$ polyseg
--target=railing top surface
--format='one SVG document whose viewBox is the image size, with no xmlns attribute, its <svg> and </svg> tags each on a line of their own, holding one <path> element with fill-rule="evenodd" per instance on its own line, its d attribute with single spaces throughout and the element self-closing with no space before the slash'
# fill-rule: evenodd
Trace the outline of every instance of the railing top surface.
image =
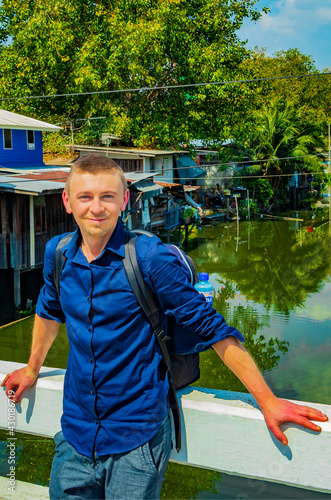
<svg viewBox="0 0 331 500">
<path fill-rule="evenodd" d="M 331 421 L 319 423 L 323 431 L 319 434 L 297 425 L 284 425 L 283 427 L 289 439 L 289 446 L 282 446 L 267 429 L 262 414 L 253 398 L 250 394 L 209 389 L 190 386 L 178 391 L 183 417 L 182 422 L 183 446 L 180 453 L 172 452 L 172 459 L 177 462 L 207 468 L 238 475 L 282 483 L 318 491 L 331 493 Z M 53 436 L 60 428 L 60 420 L 62 412 L 63 385 L 65 370 L 56 368 L 43 367 L 35 387 L 29 389 L 17 409 L 16 420 L 16 430 L 46 436 Z M 4 391 L 0 391 L 0 427 L 7 428 L 7 400 Z M 0 361 L 0 379 L 8 373 L 25 365 L 6 361 Z M 307 403 L 326 413 L 331 419 L 331 405 Z"/>
</svg>

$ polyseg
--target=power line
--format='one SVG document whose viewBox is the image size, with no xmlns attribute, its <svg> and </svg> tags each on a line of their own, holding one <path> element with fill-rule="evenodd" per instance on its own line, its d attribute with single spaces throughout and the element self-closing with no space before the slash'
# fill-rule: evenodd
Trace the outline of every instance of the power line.
<svg viewBox="0 0 331 500">
<path fill-rule="evenodd" d="M 184 168 L 188 170 L 199 168 L 205 169 L 214 167 L 227 166 L 230 168 L 240 164 L 244 164 L 262 162 L 275 161 L 284 161 L 292 159 L 303 159 L 311 156 L 310 154 L 305 156 L 296 156 L 277 158 L 277 160 L 273 158 L 258 160 L 234 161 L 223 163 L 218 163 L 178 167 L 176 168 Z M 18 176 L 29 175 L 39 175 L 38 171 L 24 174 L 23 172 L 16 173 L 10 172 L 6 173 L 14 178 L 16 182 L 20 183 L 31 182 L 36 182 L 56 181 L 61 182 L 61 177 L 50 177 L 46 179 L 36 179 L 38 178 L 27 179 Z M 237 176 L 222 176 L 222 179 L 232 179 L 234 178 L 239 179 L 243 178 L 245 179 L 273 177 L 291 176 L 295 173 L 288 173 L 286 174 L 274 174 Z M 298 175 L 323 175 L 324 171 L 318 171 L 316 172 L 298 172 Z M 13 181 L 7 181 L 1 182 L 1 169 L 0 172 L 0 184 L 12 184 Z M 173 168 L 163 169 L 159 172 L 169 172 L 173 171 Z M 131 172 L 123 172 L 129 174 L 138 174 L 143 172 L 137 171 Z M 194 180 L 198 177 L 185 177 L 186 180 Z M 319 153 L 314 156 L 325 156 L 325 153 Z M 50 170 L 43 169 L 42 174 L 47 172 Z M 154 175 L 158 175 L 157 170 Z M 6 175 L 5 171 L 2 175 Z M 61 170 L 56 171 L 61 173 Z M 63 171 L 65 176 L 66 171 Z"/>
<path fill-rule="evenodd" d="M 223 163 L 216 163 L 210 164 L 211 168 L 213 166 L 232 166 L 241 164 L 245 165 L 250 164 L 260 163 L 272 161 L 276 162 L 294 159 L 299 159 L 310 158 L 313 156 L 325 156 L 325 153 L 317 153 L 314 155 L 309 155 L 293 156 L 274 158 L 259 159 L 249 160 L 241 160 L 239 161 L 233 160 Z M 203 165 L 204 167 L 210 165 Z M 195 168 L 194 166 L 191 168 Z"/>
<path fill-rule="evenodd" d="M 65 183 L 65 178 L 58 177 L 43 179 L 17 177 L 20 175 L 31 175 L 22 173 L 18 174 L 7 174 L 12 176 L 12 181 L 1 181 L 2 174 L 0 172 L 0 190 L 2 185 L 9 184 L 23 184 L 31 182 L 41 182 L 54 181 L 61 182 Z M 295 175 L 295 173 L 288 173 L 286 174 L 273 174 L 245 176 L 222 176 L 221 180 L 222 179 L 245 179 L 247 180 L 255 178 L 263 178 L 286 177 L 290 177 Z M 319 171 L 315 172 L 297 172 L 297 175 L 305 175 L 303 176 L 312 175 L 322 175 L 324 172 Z M 185 181 L 197 180 L 197 177 L 185 177 Z M 36 171 L 32 175 L 38 175 Z M 128 172 L 131 173 L 142 173 L 140 172 Z M 156 178 L 157 177 L 158 173 L 155 173 Z M 160 182 L 164 182 L 161 179 Z"/>
<path fill-rule="evenodd" d="M 74 122 L 82 121 L 86 121 L 97 120 L 105 119 L 108 117 L 103 116 L 101 117 L 91 117 L 78 119 L 74 118 L 74 119 L 68 121 L 56 123 L 55 125 L 69 125 Z"/>
<path fill-rule="evenodd" d="M 97 91 L 81 92 L 69 93 L 55 94 L 31 96 L 10 97 L 4 98 L 0 98 L 0 102 L 5 101 L 23 100 L 34 99 L 52 98 L 69 97 L 87 95 L 98 95 L 115 93 L 134 92 L 139 92 L 155 90 L 169 90 L 177 88 L 186 88 L 208 86 L 225 85 L 229 84 L 248 83 L 253 83 L 265 81 L 273 81 L 277 80 L 305 78 L 317 76 L 327 76 L 331 75 L 331 72 L 325 72 L 323 73 L 318 73 L 295 75 L 290 76 L 268 77 L 252 79 L 246 79 L 203 83 L 183 84 L 162 86 L 146 87 L 121 89 L 113 90 Z"/>
<path fill-rule="evenodd" d="M 286 174 L 272 174 L 245 176 L 236 176 L 238 175 L 230 176 L 223 176 L 220 178 L 216 178 L 220 180 L 227 179 L 233 179 L 231 180 L 240 179 L 244 179 L 249 180 L 255 178 L 266 178 L 264 179 L 279 177 L 291 177 L 295 175 L 296 175 L 295 173 L 290 173 Z M 298 175 L 302 176 L 313 175 L 323 174 L 323 172 L 297 172 L 297 174 Z M 194 177 L 190 178 L 188 177 L 184 179 L 188 181 L 191 180 L 196 180 L 197 178 L 198 177 Z"/>
<path fill-rule="evenodd" d="M 238 165 L 243 165 L 252 164 L 252 166 L 257 163 L 266 163 L 270 161 L 277 162 L 295 159 L 298 160 L 312 157 L 312 155 L 304 155 L 300 156 L 292 156 L 276 158 L 270 158 L 258 160 L 245 160 L 239 161 L 233 160 L 226 162 L 204 164 L 180 167 L 176 167 L 178 168 L 195 169 L 199 167 L 202 168 L 223 167 L 227 166 L 228 167 L 234 167 Z M 318 153 L 313 156 L 328 156 L 324 153 Z M 172 170 L 172 167 L 167 169 L 162 169 L 163 172 L 167 172 Z M 317 173 L 323 173 L 322 171 Z M 248 177 L 253 177 L 252 175 Z M 281 175 L 283 174 L 278 174 Z M 292 175 L 294 174 L 289 174 Z M 247 177 L 249 176 L 244 176 Z"/>
<path fill-rule="evenodd" d="M 296 156 L 277 158 L 277 160 L 273 158 L 258 160 L 248 160 L 238 161 L 232 160 L 231 162 L 186 166 L 176 168 L 184 168 L 188 170 L 199 168 L 204 169 L 215 167 L 226 166 L 230 168 L 240 164 L 256 163 L 260 162 L 277 161 L 284 161 L 292 159 L 302 159 L 312 156 L 310 155 L 303 156 Z M 20 173 L 7 172 L 7 175 L 11 176 L 16 183 L 37 182 L 56 181 L 61 182 L 62 178 L 58 176 L 45 179 L 32 178 L 28 179 L 19 176 L 28 175 L 39 175 L 38 170 L 30 173 L 18 172 Z M 242 179 L 265 178 L 289 176 L 296 175 L 293 173 L 288 173 L 284 174 L 274 174 L 237 176 L 222 176 L 222 179 Z M 296 172 L 300 175 L 323 175 L 324 171 L 318 171 L 316 172 Z M 0 171 L 0 184 L 12 184 L 14 181 L 1 181 L 1 169 Z M 173 171 L 173 167 L 165 169 L 161 169 L 160 172 L 169 172 Z M 196 177 L 185 177 L 185 181 L 195 180 L 198 178 Z M 143 172 L 137 171 L 131 172 L 123 172 L 129 174 L 138 174 Z M 50 172 L 47 168 L 43 168 L 42 173 Z M 314 156 L 325 156 L 325 153 L 319 153 Z M 150 173 L 155 173 L 156 177 L 158 175 L 158 171 L 152 172 Z M 63 171 L 64 177 L 67 171 Z M 2 175 L 6 175 L 5 170 Z M 56 171 L 61 173 L 61 170 Z M 63 176 L 63 183 L 65 180 Z"/>
</svg>

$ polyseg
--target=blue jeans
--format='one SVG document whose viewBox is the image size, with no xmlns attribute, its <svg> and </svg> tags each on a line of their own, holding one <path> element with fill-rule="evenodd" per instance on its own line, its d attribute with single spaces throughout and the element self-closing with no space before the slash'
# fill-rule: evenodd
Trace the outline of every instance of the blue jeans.
<svg viewBox="0 0 331 500">
<path fill-rule="evenodd" d="M 90 458 L 79 453 L 65 440 L 62 432 L 58 432 L 54 437 L 56 448 L 52 467 L 49 490 L 50 500 L 75 499 L 87 499 L 102 500 L 115 499 L 146 500 L 159 498 L 164 477 L 164 473 L 169 459 L 171 448 L 171 426 L 170 417 L 168 413 L 155 436 L 148 442 L 129 452 Z"/>
</svg>

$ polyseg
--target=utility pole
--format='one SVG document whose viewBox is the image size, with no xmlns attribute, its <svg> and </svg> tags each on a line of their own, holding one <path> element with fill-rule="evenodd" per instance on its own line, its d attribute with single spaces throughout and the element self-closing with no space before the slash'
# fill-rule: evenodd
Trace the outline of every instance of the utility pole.
<svg viewBox="0 0 331 500">
<path fill-rule="evenodd" d="M 329 183 L 329 232 L 331 236 L 331 141 L 330 126 L 330 122 L 328 125 L 328 130 L 329 150 L 329 158 L 328 165 Z"/>
</svg>

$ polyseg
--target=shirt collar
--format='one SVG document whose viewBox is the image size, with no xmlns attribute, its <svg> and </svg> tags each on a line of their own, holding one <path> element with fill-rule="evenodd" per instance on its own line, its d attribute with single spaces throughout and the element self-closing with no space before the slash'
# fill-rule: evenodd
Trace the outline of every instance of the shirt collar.
<svg viewBox="0 0 331 500">
<path fill-rule="evenodd" d="M 117 224 L 117 225 L 112 235 L 108 241 L 106 245 L 105 249 L 109 250 L 121 257 L 124 258 L 125 253 L 124 248 L 124 229 L 121 222 L 119 220 Z"/>
<path fill-rule="evenodd" d="M 123 258 L 125 254 L 124 247 L 124 228 L 119 220 L 112 235 L 108 241 L 101 255 L 106 251 L 110 251 Z M 78 256 L 81 243 L 81 233 L 78 227 L 73 234 L 73 236 L 67 244 L 63 249 L 63 251 L 67 258 L 71 260 Z"/>
</svg>

